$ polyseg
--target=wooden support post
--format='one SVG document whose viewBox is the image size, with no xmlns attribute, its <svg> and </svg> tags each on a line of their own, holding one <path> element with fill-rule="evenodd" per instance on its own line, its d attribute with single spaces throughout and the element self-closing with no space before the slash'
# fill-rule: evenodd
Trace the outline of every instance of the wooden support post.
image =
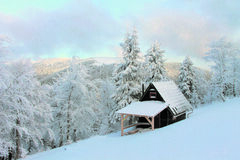
<svg viewBox="0 0 240 160">
<path fill-rule="evenodd" d="M 124 120 L 126 120 L 129 116 L 130 115 L 125 115 L 123 119 Z"/>
<path fill-rule="evenodd" d="M 152 117 L 152 130 L 154 130 L 154 117 Z"/>
<path fill-rule="evenodd" d="M 146 120 L 150 123 L 151 126 L 152 124 L 152 123 L 148 117 L 146 116 L 145 115 Z"/>
<path fill-rule="evenodd" d="M 150 124 L 152 128 L 153 131 L 154 129 L 154 117 L 151 117 L 152 118 L 152 122 L 149 118 L 149 117 L 145 117 Z"/>
<path fill-rule="evenodd" d="M 124 116 L 125 115 L 121 114 L 121 136 L 125 135 L 123 133 L 123 126 Z"/>
</svg>

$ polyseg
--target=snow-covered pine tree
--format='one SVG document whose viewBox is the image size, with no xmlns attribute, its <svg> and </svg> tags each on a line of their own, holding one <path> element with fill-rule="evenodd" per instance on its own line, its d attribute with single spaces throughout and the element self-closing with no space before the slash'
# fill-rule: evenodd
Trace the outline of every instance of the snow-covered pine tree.
<svg viewBox="0 0 240 160">
<path fill-rule="evenodd" d="M 49 131 L 48 126 L 51 119 L 51 115 L 50 106 L 46 103 L 47 101 L 46 93 L 36 78 L 33 68 L 30 61 L 24 61 L 23 60 L 11 64 L 9 71 L 11 74 L 11 78 L 7 80 L 9 81 L 7 86 L 4 90 L 2 105 L 4 113 L 7 115 L 7 123 L 4 124 L 5 129 L 9 133 L 3 136 L 9 139 L 9 143 L 13 154 L 16 159 L 23 156 L 29 152 L 29 142 L 31 142 L 31 150 L 38 150 L 42 144 L 42 137 Z"/>
<path fill-rule="evenodd" d="M 149 83 L 154 82 L 163 81 L 168 79 L 167 77 L 166 70 L 164 66 L 164 63 L 163 54 L 165 51 L 160 49 L 160 46 L 158 42 L 157 41 L 150 47 L 152 48 L 148 49 L 147 53 L 145 56 L 145 66 L 147 71 L 146 75 L 145 82 Z"/>
<path fill-rule="evenodd" d="M 134 31 L 130 35 L 130 33 L 127 34 L 125 39 L 123 43 L 121 45 L 122 49 L 123 61 L 116 69 L 114 72 L 114 81 L 116 88 L 116 90 L 113 96 L 113 98 L 116 104 L 115 104 L 111 114 L 110 113 L 111 119 L 110 117 L 111 121 L 112 124 L 117 123 L 115 122 L 119 120 L 119 117 L 115 112 L 120 109 L 124 107 L 134 101 L 138 100 L 141 94 L 141 83 L 142 81 L 139 73 L 141 64 L 139 60 L 139 55 L 140 49 L 138 46 L 138 39 L 136 30 L 132 30 Z"/>
<path fill-rule="evenodd" d="M 212 65 L 212 69 L 213 75 L 211 81 L 211 89 L 209 93 L 209 97 L 211 101 L 220 100 L 225 101 L 225 95 L 227 91 L 228 87 L 228 78 L 229 61 L 229 57 L 230 55 L 233 51 L 232 44 L 228 42 L 227 42 L 223 39 L 219 39 L 221 40 L 216 41 L 211 44 L 210 49 L 206 54 L 206 59 L 214 63 L 213 67 Z"/>
<path fill-rule="evenodd" d="M 86 68 L 80 63 L 78 58 L 74 57 L 69 68 L 56 82 L 54 85 L 54 100 L 55 98 L 54 120 L 53 129 L 57 135 L 58 138 L 56 144 L 57 146 L 61 146 L 83 138 L 90 136 L 93 132 L 93 127 L 98 117 L 97 115 L 101 111 L 97 108 L 98 104 L 97 97 L 98 97 L 97 93 L 96 88 L 93 84 L 89 79 Z"/>
<path fill-rule="evenodd" d="M 184 95 L 189 101 L 190 103 L 196 107 L 199 103 L 199 98 L 197 92 L 196 82 L 195 77 L 196 76 L 193 68 L 193 64 L 189 57 L 186 57 L 182 64 L 181 63 L 180 72 L 178 78 L 178 85 L 180 89 Z"/>
</svg>

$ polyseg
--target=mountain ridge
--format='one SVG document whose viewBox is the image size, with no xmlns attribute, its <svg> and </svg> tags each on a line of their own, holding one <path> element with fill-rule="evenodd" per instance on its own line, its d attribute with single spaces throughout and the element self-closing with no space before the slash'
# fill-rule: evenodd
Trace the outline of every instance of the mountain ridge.
<svg viewBox="0 0 240 160">
<path fill-rule="evenodd" d="M 37 75 L 41 77 L 49 76 L 50 75 L 55 73 L 60 72 L 68 68 L 69 67 L 71 58 L 49 58 L 47 59 L 43 59 L 36 61 L 33 62 L 33 65 L 36 70 Z M 101 65 L 114 65 L 119 64 L 122 60 L 122 58 L 120 57 L 94 57 L 90 58 L 80 59 L 80 62 L 85 63 L 91 63 L 98 66 Z M 166 62 L 165 65 L 165 67 L 169 77 L 175 80 L 176 80 L 177 76 L 178 76 L 181 63 L 175 62 Z M 207 73 L 208 71 L 205 70 L 197 67 L 195 67 Z"/>
</svg>

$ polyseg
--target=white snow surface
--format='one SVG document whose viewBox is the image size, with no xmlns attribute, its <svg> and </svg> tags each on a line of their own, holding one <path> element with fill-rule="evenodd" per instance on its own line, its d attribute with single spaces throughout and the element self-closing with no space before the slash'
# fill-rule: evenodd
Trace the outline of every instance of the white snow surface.
<svg viewBox="0 0 240 160">
<path fill-rule="evenodd" d="M 239 134 L 240 136 L 240 98 L 235 98 L 222 103 L 215 103 L 211 105 L 207 105 L 195 110 L 191 117 L 187 119 L 159 129 L 152 131 L 125 136 L 121 137 L 119 132 L 103 136 L 96 136 L 85 140 L 81 140 L 76 143 L 66 146 L 26 157 L 25 160 L 124 160 L 131 160 L 135 159 L 142 160 L 148 159 L 155 160 L 236 160 L 240 159 L 240 155 L 239 151 L 240 141 Z"/>
<path fill-rule="evenodd" d="M 117 113 L 128 114 L 134 115 L 147 116 L 151 117 L 156 115 L 162 111 L 169 106 L 168 105 L 168 104 L 158 101 L 144 101 L 142 102 L 134 102 L 127 106 L 123 108 L 118 111 L 117 112 Z"/>
</svg>

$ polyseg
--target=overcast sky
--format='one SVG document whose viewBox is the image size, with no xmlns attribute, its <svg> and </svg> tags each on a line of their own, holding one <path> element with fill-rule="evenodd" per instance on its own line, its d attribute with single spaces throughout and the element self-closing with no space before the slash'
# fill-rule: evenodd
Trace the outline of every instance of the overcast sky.
<svg viewBox="0 0 240 160">
<path fill-rule="evenodd" d="M 18 57 L 44 58 L 53 57 L 64 57 L 79 56 L 80 58 L 95 57 L 112 57 L 119 56 L 121 52 L 120 44 L 125 36 L 125 33 L 135 27 L 138 32 L 140 49 L 143 55 L 154 41 L 157 40 L 161 43 L 161 47 L 166 51 L 165 58 L 169 61 L 180 61 L 188 54 L 198 66 L 204 64 L 202 58 L 207 50 L 209 43 L 222 37 L 240 44 L 240 2 L 237 0 L 198 0 L 122 0 L 91 0 L 87 1 L 79 0 L 0 0 L 0 35 L 5 35 L 12 39 L 12 53 Z"/>
</svg>

